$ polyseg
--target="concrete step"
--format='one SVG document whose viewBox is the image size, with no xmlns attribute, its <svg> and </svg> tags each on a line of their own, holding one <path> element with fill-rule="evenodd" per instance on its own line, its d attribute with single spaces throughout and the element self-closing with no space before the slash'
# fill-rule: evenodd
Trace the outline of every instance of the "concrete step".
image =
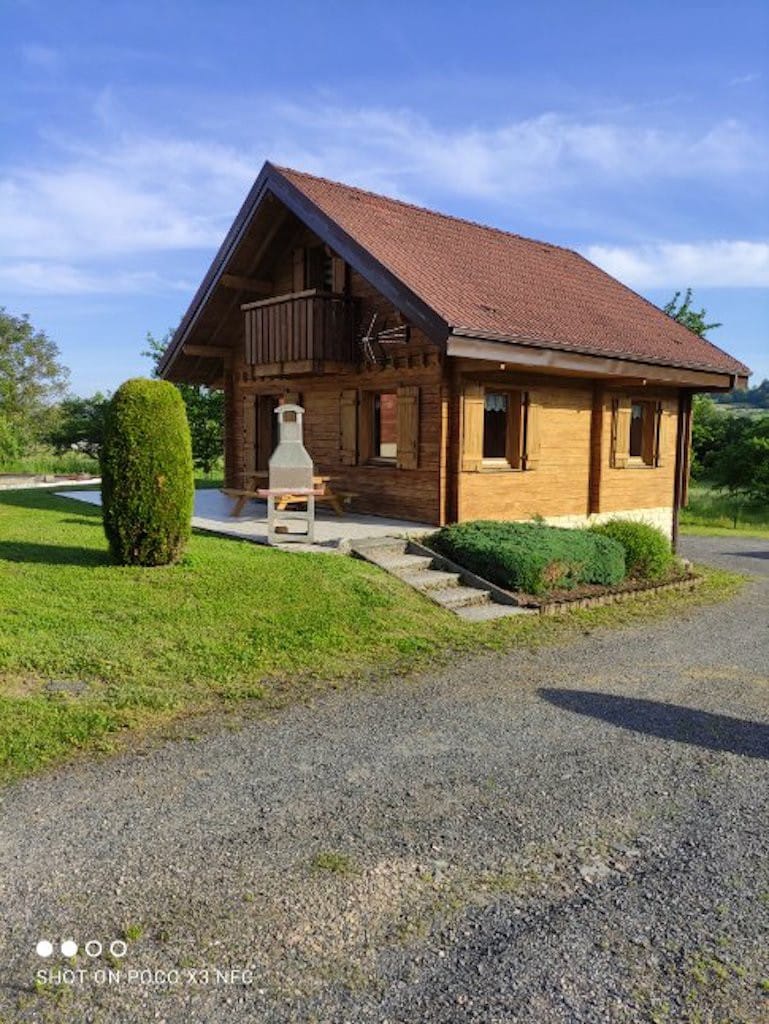
<svg viewBox="0 0 769 1024">
<path fill-rule="evenodd" d="M 400 556 L 394 556 L 388 555 L 383 558 L 375 558 L 376 564 L 387 571 L 403 577 L 408 573 L 416 573 L 429 568 L 434 560 L 429 557 L 416 555 L 404 554 Z"/>
<path fill-rule="evenodd" d="M 400 578 L 406 583 L 419 590 L 428 590 L 450 588 L 457 588 L 460 584 L 460 577 L 458 573 L 448 572 L 431 569 L 424 569 L 418 572 L 399 573 Z"/>
<path fill-rule="evenodd" d="M 407 541 L 396 537 L 385 537 L 383 538 L 365 538 L 352 542 L 351 549 L 365 558 L 378 564 L 383 559 L 403 557 L 406 553 Z"/>
<path fill-rule="evenodd" d="M 484 604 L 463 606 L 455 609 L 455 614 L 466 621 L 473 622 L 483 622 L 511 616 L 531 614 L 530 610 L 511 605 L 490 602 Z"/>
<path fill-rule="evenodd" d="M 447 587 L 430 589 L 429 596 L 444 607 L 450 610 L 476 605 L 478 606 L 490 603 L 490 595 L 487 591 L 459 585 Z"/>
<path fill-rule="evenodd" d="M 462 583 L 462 575 L 456 571 L 446 571 L 433 566 L 436 560 L 424 547 L 419 554 L 408 551 L 410 541 L 395 537 L 377 537 L 352 541 L 348 550 L 383 569 L 446 609 L 471 622 L 482 622 L 517 614 L 532 614 L 530 610 L 496 601 L 479 579 L 478 586 L 469 586 Z"/>
</svg>

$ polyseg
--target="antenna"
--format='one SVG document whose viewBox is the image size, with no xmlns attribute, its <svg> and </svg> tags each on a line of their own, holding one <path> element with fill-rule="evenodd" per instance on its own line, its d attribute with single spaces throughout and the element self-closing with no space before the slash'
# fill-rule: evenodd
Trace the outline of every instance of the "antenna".
<svg viewBox="0 0 769 1024">
<path fill-rule="evenodd" d="M 406 324 L 402 324 L 389 328 L 384 328 L 379 331 L 374 331 L 378 315 L 375 311 L 372 317 L 366 332 L 362 337 L 360 342 L 364 357 L 369 362 L 379 365 L 384 365 L 386 358 L 383 351 L 383 346 L 408 343 L 410 339 L 410 327 Z"/>
</svg>

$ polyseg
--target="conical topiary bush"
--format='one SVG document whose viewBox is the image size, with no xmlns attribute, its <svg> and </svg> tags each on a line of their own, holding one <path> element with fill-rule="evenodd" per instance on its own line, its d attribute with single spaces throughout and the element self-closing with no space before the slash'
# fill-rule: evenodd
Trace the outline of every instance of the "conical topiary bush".
<svg viewBox="0 0 769 1024">
<path fill-rule="evenodd" d="M 166 565 L 179 559 L 189 538 L 194 492 L 190 431 L 181 395 L 172 384 L 161 380 L 131 379 L 122 384 L 114 394 L 108 411 L 101 457 L 103 522 L 112 555 L 120 564 L 149 566 Z"/>
</svg>

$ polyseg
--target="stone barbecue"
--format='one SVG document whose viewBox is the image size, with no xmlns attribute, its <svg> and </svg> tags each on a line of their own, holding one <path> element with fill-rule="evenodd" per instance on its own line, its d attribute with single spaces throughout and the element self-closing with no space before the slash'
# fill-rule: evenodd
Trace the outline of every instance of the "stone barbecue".
<svg viewBox="0 0 769 1024">
<path fill-rule="evenodd" d="M 268 538 L 271 543 L 292 540 L 312 543 L 314 539 L 315 499 L 313 462 L 303 443 L 303 422 L 304 410 L 300 405 L 284 404 L 276 408 L 275 413 L 278 418 L 278 443 L 269 461 L 269 485 L 267 489 L 258 493 L 268 499 Z M 305 509 L 278 512 L 275 506 L 276 500 L 288 496 L 306 497 Z M 305 524 L 304 530 L 295 533 L 289 527 L 294 520 Z"/>
</svg>

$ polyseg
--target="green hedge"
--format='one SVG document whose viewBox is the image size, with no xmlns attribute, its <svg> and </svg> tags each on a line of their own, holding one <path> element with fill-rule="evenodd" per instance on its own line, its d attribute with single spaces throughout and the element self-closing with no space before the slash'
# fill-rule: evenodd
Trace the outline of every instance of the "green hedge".
<svg viewBox="0 0 769 1024">
<path fill-rule="evenodd" d="M 171 563 L 179 558 L 189 537 L 194 491 L 190 435 L 184 404 L 177 388 L 166 381 L 133 379 L 126 382 L 115 392 L 108 410 L 101 456 L 103 521 L 112 554 L 120 564 L 153 566 Z"/>
<path fill-rule="evenodd" d="M 590 532 L 603 537 L 609 538 L 621 544 L 624 550 L 628 575 L 637 579 L 658 580 L 665 577 L 672 570 L 674 558 L 669 540 L 658 528 L 646 523 L 616 518 L 590 528 Z"/>
<path fill-rule="evenodd" d="M 623 547 L 611 538 L 584 530 L 557 528 L 534 522 L 472 521 L 445 527 L 432 536 L 430 543 L 433 549 L 480 576 L 505 588 L 536 594 L 588 584 L 614 585 L 622 581 L 625 575 L 625 559 Z"/>
</svg>

